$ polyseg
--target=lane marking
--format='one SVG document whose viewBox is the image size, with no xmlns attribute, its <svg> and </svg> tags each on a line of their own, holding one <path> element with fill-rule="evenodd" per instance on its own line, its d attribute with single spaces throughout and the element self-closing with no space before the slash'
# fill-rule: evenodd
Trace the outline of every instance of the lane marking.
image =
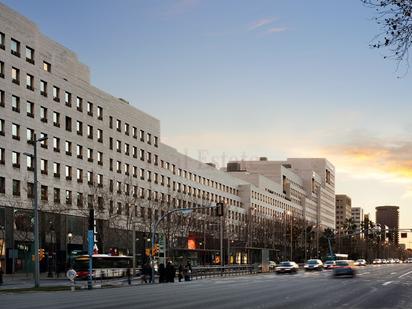
<svg viewBox="0 0 412 309">
<path fill-rule="evenodd" d="M 390 273 L 390 275 L 398 274 L 396 273 L 398 272 L 394 272 Z"/>
<path fill-rule="evenodd" d="M 362 273 L 358 274 L 360 275 L 371 274 L 369 273 L 371 272 L 364 272 Z"/>
<path fill-rule="evenodd" d="M 412 271 L 410 271 L 398 277 L 399 278 L 401 278 L 411 273 L 412 273 Z"/>
<path fill-rule="evenodd" d="M 394 281 L 389 281 L 384 283 L 381 285 L 385 286 L 390 284 Z"/>
</svg>

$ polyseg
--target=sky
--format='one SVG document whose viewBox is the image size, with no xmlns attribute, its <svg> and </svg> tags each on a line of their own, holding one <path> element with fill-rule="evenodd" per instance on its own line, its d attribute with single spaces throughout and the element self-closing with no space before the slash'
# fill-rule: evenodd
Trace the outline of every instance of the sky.
<svg viewBox="0 0 412 309">
<path fill-rule="evenodd" d="M 260 0 L 256 1 L 236 0 L 97 0 L 83 1 L 21 0 L 17 1 L 5 0 L 4 3 L 36 23 L 44 34 L 75 52 L 81 61 L 90 67 L 92 84 L 114 96 L 121 97 L 160 120 L 162 141 L 195 158 L 222 166 L 229 160 L 252 159 L 262 156 L 277 160 L 293 157 L 326 157 L 336 166 L 336 193 L 348 194 L 352 199 L 352 206 L 361 206 L 374 217 L 376 205 L 400 205 L 400 227 L 412 228 L 412 106 L 410 96 L 412 73 L 397 67 L 395 62 L 383 58 L 384 53 L 370 48 L 369 43 L 380 30 L 373 19 L 374 11 L 363 6 L 360 0 Z M 412 232 L 407 241 L 412 241 Z"/>
</svg>

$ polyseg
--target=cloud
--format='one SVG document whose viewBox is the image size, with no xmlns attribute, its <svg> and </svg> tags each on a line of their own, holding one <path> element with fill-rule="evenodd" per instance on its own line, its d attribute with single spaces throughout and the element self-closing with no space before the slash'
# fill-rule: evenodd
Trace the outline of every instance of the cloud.
<svg viewBox="0 0 412 309">
<path fill-rule="evenodd" d="M 288 29 L 284 27 L 274 27 L 269 29 L 268 28 L 267 33 L 271 34 L 274 33 L 284 32 L 284 31 Z"/>
<path fill-rule="evenodd" d="M 252 31 L 264 26 L 271 24 L 278 18 L 274 17 L 271 17 L 273 18 L 263 18 L 255 21 L 250 24 L 248 28 L 249 31 Z"/>
</svg>

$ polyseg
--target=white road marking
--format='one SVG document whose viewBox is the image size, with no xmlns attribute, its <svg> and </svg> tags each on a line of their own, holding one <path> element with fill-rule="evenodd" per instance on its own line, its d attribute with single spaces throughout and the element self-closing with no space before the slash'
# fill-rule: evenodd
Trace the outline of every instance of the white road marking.
<svg viewBox="0 0 412 309">
<path fill-rule="evenodd" d="M 412 271 L 410 271 L 398 277 L 399 278 L 401 278 L 411 273 L 412 273 Z"/>
<path fill-rule="evenodd" d="M 357 275 L 363 275 L 371 273 L 369 272 L 364 272 Z"/>
<path fill-rule="evenodd" d="M 389 281 L 384 283 L 381 285 L 385 286 L 390 284 L 394 281 Z"/>
</svg>

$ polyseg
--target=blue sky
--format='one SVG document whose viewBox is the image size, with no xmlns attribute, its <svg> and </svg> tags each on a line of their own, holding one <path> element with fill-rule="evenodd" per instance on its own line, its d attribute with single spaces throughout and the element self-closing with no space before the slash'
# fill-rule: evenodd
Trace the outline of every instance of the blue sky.
<svg viewBox="0 0 412 309">
<path fill-rule="evenodd" d="M 90 67 L 93 84 L 113 95 L 124 98 L 161 121 L 163 141 L 196 158 L 223 164 L 226 160 L 264 156 L 275 159 L 297 156 L 328 157 L 337 167 L 337 192 L 351 195 L 354 206 L 361 206 L 373 214 L 376 204 L 401 204 L 401 224 L 408 227 L 412 198 L 411 121 L 410 89 L 412 74 L 397 78 L 404 71 L 396 72 L 396 63 L 383 59 L 383 53 L 369 48 L 368 43 L 379 30 L 372 19 L 374 11 L 363 6 L 359 0 L 275 0 L 267 1 L 175 0 L 71 1 L 22 0 L 3 2 L 35 22 L 46 35 L 76 52 L 80 60 Z"/>
</svg>

